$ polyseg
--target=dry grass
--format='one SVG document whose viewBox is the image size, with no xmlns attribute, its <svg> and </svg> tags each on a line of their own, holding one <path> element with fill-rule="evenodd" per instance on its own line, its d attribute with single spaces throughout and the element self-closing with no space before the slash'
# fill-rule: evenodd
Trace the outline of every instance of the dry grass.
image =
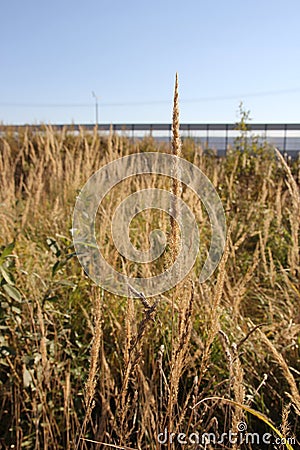
<svg viewBox="0 0 300 450">
<path fill-rule="evenodd" d="M 74 254 L 70 230 L 73 207 L 78 191 L 93 172 L 119 156 L 148 150 L 171 152 L 167 144 L 159 145 L 149 138 L 133 144 L 129 139 L 111 134 L 107 137 L 87 133 L 83 130 L 77 135 L 47 127 L 39 135 L 28 129 L 16 136 L 8 130 L 0 139 L 0 209 L 1 336 L 0 380 L 1 384 L 1 443 L 3 448 L 42 449 L 105 448 L 99 441 L 117 448 L 152 449 L 166 448 L 157 439 L 158 432 L 193 433 L 234 431 L 242 419 L 248 421 L 248 432 L 270 432 L 265 423 L 246 412 L 249 407 L 263 413 L 285 435 L 299 435 L 299 335 L 300 331 L 299 238 L 299 161 L 289 163 L 266 147 L 254 152 L 250 140 L 244 153 L 232 149 L 224 159 L 217 159 L 192 141 L 179 142 L 178 88 L 176 79 L 173 122 L 173 153 L 193 161 L 213 182 L 225 206 L 229 228 L 225 253 L 216 273 L 201 286 L 196 280 L 202 262 L 198 261 L 188 278 L 170 292 L 150 301 L 144 298 L 118 298 L 94 286 L 82 270 Z M 99 241 L 107 259 L 112 265 L 132 276 L 153 274 L 162 270 L 176 257 L 180 235 L 176 223 L 161 214 L 150 216 L 152 223 L 170 236 L 170 245 L 155 267 L 133 264 L 120 258 L 110 238 L 111 215 L 119 200 L 136 190 L 146 187 L 170 188 L 168 178 L 150 177 L 129 179 L 105 200 L 103 209 L 98 212 Z M 210 227 L 207 215 L 199 201 L 190 190 L 173 182 L 171 191 L 188 203 L 198 219 L 201 233 L 201 255 L 206 255 L 210 242 Z M 141 214 L 133 223 L 132 242 L 142 248 L 150 231 L 148 217 Z M 208 397 L 221 397 L 233 402 L 204 401 Z M 223 448 L 239 448 L 227 443 Z"/>
</svg>

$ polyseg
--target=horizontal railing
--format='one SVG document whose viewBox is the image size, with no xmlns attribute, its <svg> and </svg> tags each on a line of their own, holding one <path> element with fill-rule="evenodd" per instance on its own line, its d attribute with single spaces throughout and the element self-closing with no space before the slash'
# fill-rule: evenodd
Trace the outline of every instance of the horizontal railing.
<svg viewBox="0 0 300 450">
<path fill-rule="evenodd" d="M 219 154 L 224 154 L 229 147 L 233 145 L 235 140 L 241 133 L 236 123 L 192 123 L 188 124 L 182 123 L 180 127 L 182 138 L 192 138 L 196 140 L 206 147 L 216 149 Z M 279 148 L 279 150 L 295 156 L 300 152 L 300 124 L 290 123 L 285 124 L 279 123 L 251 123 L 247 125 L 250 136 L 254 135 L 269 142 Z M 156 123 L 148 124 L 144 123 L 130 124 L 126 123 L 110 124 L 104 124 L 102 123 L 97 125 L 98 131 L 106 134 L 111 131 L 114 133 L 123 133 L 132 139 L 144 137 L 150 135 L 159 140 L 171 140 L 172 125 L 169 123 Z M 56 130 L 66 129 L 75 132 L 82 130 L 91 131 L 95 129 L 95 124 L 56 124 L 50 126 Z M 21 129 L 28 127 L 32 130 L 41 131 L 45 128 L 45 125 L 11 125 L 13 126 L 0 125 L 0 132 L 4 132 L 8 128 L 17 132 Z"/>
<path fill-rule="evenodd" d="M 129 131 L 140 131 L 138 130 L 147 131 L 157 130 L 160 131 L 170 131 L 173 125 L 169 123 L 137 123 L 133 124 L 123 123 L 112 124 L 108 123 L 101 123 L 97 125 L 99 130 L 108 131 L 112 129 L 116 131 L 120 131 L 124 130 Z M 186 124 L 184 123 L 179 125 L 182 131 L 196 131 L 217 130 L 221 131 L 232 130 L 237 130 L 239 124 L 233 123 L 192 123 Z M 246 125 L 250 131 L 255 130 L 261 131 L 276 130 L 300 130 L 300 123 L 250 123 Z M 96 124 L 51 124 L 52 128 L 59 129 L 65 128 L 74 130 L 78 130 L 82 128 L 89 130 L 93 130 Z M 32 125 L 28 124 L 18 125 L 8 125 L 0 124 L 0 129 L 3 130 L 7 128 L 19 130 L 19 129 L 28 127 L 34 129 L 41 129 L 46 126 L 42 124 Z"/>
</svg>

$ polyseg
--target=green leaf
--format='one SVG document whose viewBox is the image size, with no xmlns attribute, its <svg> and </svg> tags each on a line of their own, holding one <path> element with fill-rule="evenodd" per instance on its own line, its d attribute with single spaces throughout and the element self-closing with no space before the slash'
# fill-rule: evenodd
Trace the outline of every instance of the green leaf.
<svg viewBox="0 0 300 450">
<path fill-rule="evenodd" d="M 62 266 L 62 265 L 61 261 L 58 260 L 54 265 L 52 269 L 52 278 L 56 273 Z"/>
<path fill-rule="evenodd" d="M 60 298 L 56 295 L 54 296 L 47 297 L 43 300 L 46 302 L 54 302 L 58 300 Z"/>
<path fill-rule="evenodd" d="M 17 315 L 21 315 L 21 311 L 20 308 L 14 306 L 13 305 L 11 309 L 12 311 L 13 312 Z"/>
<path fill-rule="evenodd" d="M 0 270 L 3 277 L 6 282 L 11 285 L 14 285 L 14 280 L 12 276 L 3 265 L 0 265 Z"/>
<path fill-rule="evenodd" d="M 22 298 L 20 293 L 17 288 L 8 284 L 4 284 L 6 285 L 3 285 L 3 288 L 8 295 L 13 299 L 18 302 L 21 302 Z"/>
<path fill-rule="evenodd" d="M 0 261 L 2 260 L 11 254 L 15 246 L 15 242 L 13 240 L 13 242 L 9 244 L 9 245 L 5 247 L 0 256 Z"/>
<path fill-rule="evenodd" d="M 46 241 L 48 246 L 49 246 L 50 250 L 54 253 L 56 257 L 59 257 L 61 254 L 61 252 L 58 244 L 56 240 L 50 237 L 48 237 Z"/>
</svg>

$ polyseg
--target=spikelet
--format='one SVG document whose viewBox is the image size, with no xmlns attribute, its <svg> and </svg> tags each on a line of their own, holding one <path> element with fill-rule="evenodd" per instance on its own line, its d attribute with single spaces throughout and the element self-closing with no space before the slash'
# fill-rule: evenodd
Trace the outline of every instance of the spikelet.
<svg viewBox="0 0 300 450">
<path fill-rule="evenodd" d="M 176 158 L 181 157 L 181 141 L 179 131 L 180 126 L 179 123 L 179 109 L 178 86 L 178 74 L 176 73 L 174 96 L 173 111 L 172 134 L 172 153 Z M 180 231 L 178 223 L 180 223 L 180 206 L 179 201 L 175 199 L 172 205 L 173 218 L 171 216 L 171 242 L 173 263 L 176 258 L 178 254 L 179 250 L 180 238 Z M 180 198 L 182 193 L 182 186 L 180 180 L 180 165 L 179 160 L 176 159 L 174 164 L 173 171 L 173 175 L 171 191 L 173 195 L 177 198 Z"/>
</svg>

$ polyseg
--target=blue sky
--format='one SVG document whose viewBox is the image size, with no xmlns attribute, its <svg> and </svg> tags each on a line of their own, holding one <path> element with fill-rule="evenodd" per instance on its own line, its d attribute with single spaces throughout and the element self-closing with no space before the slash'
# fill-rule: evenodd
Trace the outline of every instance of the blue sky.
<svg viewBox="0 0 300 450">
<path fill-rule="evenodd" d="M 41 122 L 60 123 L 92 123 L 95 119 L 93 90 L 99 98 L 99 120 L 106 123 L 129 122 L 170 122 L 175 71 L 179 72 L 181 108 L 181 122 L 236 122 L 239 102 L 243 101 L 254 122 L 300 122 L 300 0 L 267 0 L 187 1 L 85 0 L 20 1 L 12 0 L 1 4 L 0 48 L 1 52 L 0 91 L 0 123 L 37 123 Z"/>
</svg>

